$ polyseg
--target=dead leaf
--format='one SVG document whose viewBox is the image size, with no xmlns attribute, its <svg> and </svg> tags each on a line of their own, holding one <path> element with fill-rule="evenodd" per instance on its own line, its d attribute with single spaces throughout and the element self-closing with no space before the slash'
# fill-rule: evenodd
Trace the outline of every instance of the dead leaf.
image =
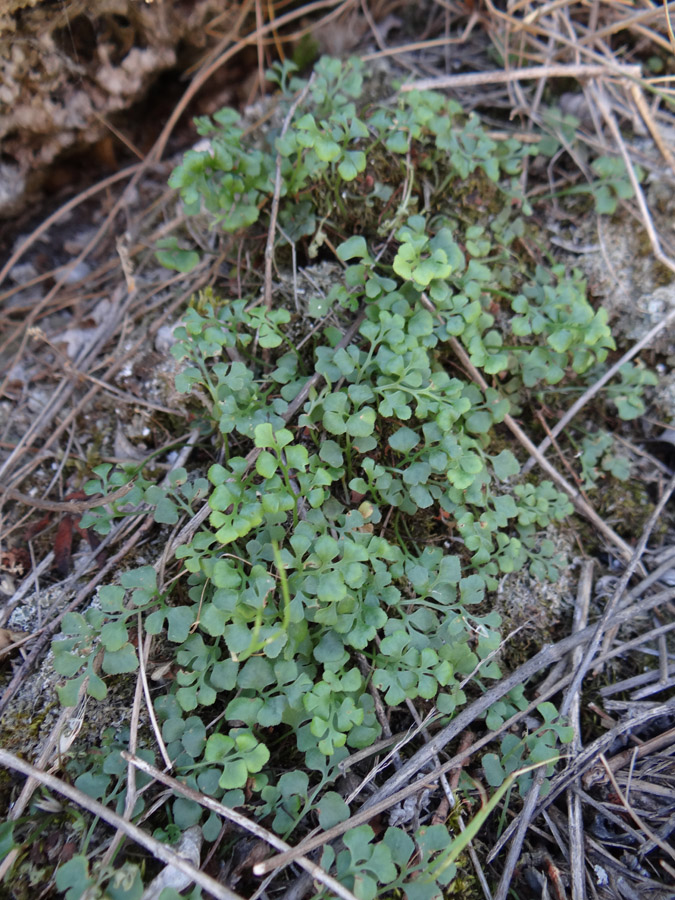
<svg viewBox="0 0 675 900">
<path fill-rule="evenodd" d="M 167 865 L 152 881 L 144 891 L 141 900 L 157 900 L 162 892 L 167 887 L 179 892 L 183 890 L 192 883 L 191 877 L 171 865 Z M 175 849 L 177 854 L 196 867 L 200 866 L 201 847 L 203 838 L 201 828 L 197 826 L 192 826 L 183 833 Z"/>
<path fill-rule="evenodd" d="M 54 540 L 53 546 L 54 560 L 54 567 L 60 576 L 64 578 L 69 574 L 71 566 L 73 534 L 74 528 L 74 521 L 71 515 L 66 515 L 60 520 Z"/>
<path fill-rule="evenodd" d="M 254 865 L 266 859 L 270 856 L 270 848 L 265 842 L 256 838 L 248 837 L 242 837 L 235 845 L 231 852 L 232 860 L 235 864 L 230 876 L 230 884 L 234 887 L 241 879 L 246 871 L 252 869 Z"/>
<path fill-rule="evenodd" d="M 17 643 L 23 641 L 31 636 L 29 633 L 12 630 L 4 628 L 0 628 L 0 653 L 7 650 Z"/>
<path fill-rule="evenodd" d="M 23 576 L 30 568 L 30 556 L 28 552 L 25 548 L 9 548 L 8 550 L 0 552 L 0 571 L 4 571 L 11 575 Z"/>
<path fill-rule="evenodd" d="M 31 540 L 50 525 L 53 516 L 52 513 L 46 513 L 40 520 L 28 525 L 23 535 L 23 540 L 27 542 Z"/>
</svg>

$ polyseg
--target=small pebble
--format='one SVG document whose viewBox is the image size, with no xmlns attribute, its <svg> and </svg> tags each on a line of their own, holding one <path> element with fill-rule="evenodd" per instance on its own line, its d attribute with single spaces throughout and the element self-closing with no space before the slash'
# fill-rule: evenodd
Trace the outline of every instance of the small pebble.
<svg viewBox="0 0 675 900">
<path fill-rule="evenodd" d="M 79 282 L 88 276 L 91 270 L 89 266 L 82 261 L 73 267 L 68 273 L 65 278 L 65 283 L 72 284 Z"/>
</svg>

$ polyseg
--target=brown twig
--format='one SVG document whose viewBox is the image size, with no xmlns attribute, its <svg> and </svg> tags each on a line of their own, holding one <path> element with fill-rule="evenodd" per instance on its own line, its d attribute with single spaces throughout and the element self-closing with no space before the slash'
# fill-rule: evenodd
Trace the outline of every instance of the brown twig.
<svg viewBox="0 0 675 900">
<path fill-rule="evenodd" d="M 578 490 L 566 481 L 550 463 L 540 454 L 535 446 L 512 417 L 507 413 L 503 420 L 505 424 L 521 444 L 536 460 L 539 466 L 567 493 L 578 512 L 585 516 L 619 551 L 625 560 L 631 560 L 632 550 L 620 536 L 615 533 L 583 498 Z M 488 386 L 482 375 L 472 364 L 466 352 L 456 338 L 452 338 L 450 342 L 456 355 L 471 374 L 473 380 L 485 391 Z"/>
<path fill-rule="evenodd" d="M 620 752 L 605 762 L 613 774 L 621 769 L 634 759 L 639 760 L 647 756 L 658 753 L 671 746 L 675 743 L 675 729 L 672 728 L 648 740 L 644 741 L 637 739 L 637 746 L 629 748 Z M 594 778 L 594 783 L 598 783 L 597 778 Z"/>
<path fill-rule="evenodd" d="M 283 159 L 282 155 L 278 151 L 276 161 L 275 181 L 270 214 L 270 219 L 265 250 L 264 301 L 267 309 L 272 310 L 272 269 L 274 253 L 274 244 L 282 184 L 281 170 Z M 313 73 L 290 107 L 284 120 L 280 134 L 280 140 L 284 137 L 298 108 L 304 100 L 310 90 L 315 77 Z"/>
<path fill-rule="evenodd" d="M 585 875 L 584 830 L 581 799 L 576 790 L 568 790 L 567 795 L 568 817 L 568 827 L 570 850 L 569 855 L 573 900 L 583 900 L 585 893 Z M 573 632 L 586 628 L 593 584 L 593 560 L 587 560 L 583 562 L 578 585 L 573 624 Z M 578 754 L 582 748 L 580 712 L 581 703 L 580 694 L 577 690 L 569 705 L 569 721 L 574 731 L 571 747 L 572 755 Z M 582 661 L 583 651 L 581 647 L 576 647 L 572 654 L 572 671 L 576 670 Z"/>
<path fill-rule="evenodd" d="M 675 273 L 675 262 L 663 250 L 641 187 L 636 175 L 631 159 L 615 118 L 607 100 L 606 93 L 601 87 L 594 92 L 596 101 L 613 136 L 622 158 L 639 207 L 643 224 L 648 235 L 653 252 L 658 261 Z"/>
<path fill-rule="evenodd" d="M 529 67 L 443 76 L 411 82 L 401 86 L 400 91 L 454 89 L 486 84 L 496 84 L 554 77 L 573 78 L 583 78 L 613 75 L 635 79 L 641 77 L 641 67 L 637 65 L 623 66 L 609 62 L 605 64 L 566 64 Z"/>
<path fill-rule="evenodd" d="M 9 499 L 37 509 L 60 513 L 81 513 L 120 500 L 130 492 L 134 486 L 134 481 L 132 481 L 117 490 L 98 499 L 54 501 L 34 497 L 20 492 L 13 488 L 0 485 L 0 492 Z"/>
<path fill-rule="evenodd" d="M 152 640 L 152 635 L 148 634 L 141 650 L 139 640 L 139 675 L 146 704 L 154 735 L 163 760 L 167 769 L 170 770 L 173 768 L 173 763 L 168 753 L 155 713 L 147 677 L 146 666 Z M 142 632 L 142 625 L 140 611 L 138 617 L 138 623 L 139 639 Z M 136 751 L 130 745 L 130 752 L 134 753 Z"/>
</svg>

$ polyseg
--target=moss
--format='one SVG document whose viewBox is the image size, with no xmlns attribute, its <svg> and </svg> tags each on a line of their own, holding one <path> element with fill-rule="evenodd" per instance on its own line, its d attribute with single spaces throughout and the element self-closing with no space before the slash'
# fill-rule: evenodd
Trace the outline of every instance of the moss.
<svg viewBox="0 0 675 900">
<path fill-rule="evenodd" d="M 43 708 L 36 712 L 26 706 L 16 707 L 14 709 L 10 706 L 3 718 L 2 725 L 3 747 L 13 753 L 19 753 L 23 756 L 29 753 L 29 748 L 39 741 L 46 720 L 54 710 L 59 708 L 58 702 L 53 701 L 46 704 Z"/>
<path fill-rule="evenodd" d="M 614 478 L 606 478 L 598 488 L 589 494 L 589 501 L 599 515 L 622 537 L 629 540 L 640 534 L 654 510 L 654 505 L 651 501 L 644 486 L 639 480 L 631 479 L 622 482 Z M 585 550 L 592 554 L 604 548 L 604 543 L 597 530 L 586 520 L 578 517 L 576 527 Z M 655 539 L 665 535 L 667 528 L 667 522 L 663 520 L 657 524 L 653 533 Z"/>
<path fill-rule="evenodd" d="M 649 263 L 652 288 L 667 286 L 673 283 L 673 274 L 672 270 L 659 261 L 654 255 L 654 249 L 648 234 L 645 229 L 638 227 L 635 232 L 636 240 L 636 256 L 642 259 L 649 259 Z"/>
</svg>

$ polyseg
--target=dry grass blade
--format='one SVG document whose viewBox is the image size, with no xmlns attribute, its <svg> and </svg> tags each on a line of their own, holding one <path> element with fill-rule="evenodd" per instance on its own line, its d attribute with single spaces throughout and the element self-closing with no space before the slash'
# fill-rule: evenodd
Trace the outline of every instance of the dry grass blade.
<svg viewBox="0 0 675 900">
<path fill-rule="evenodd" d="M 654 255 L 659 262 L 675 274 L 675 261 L 664 252 L 641 186 L 637 178 L 632 161 L 625 142 L 619 128 L 614 114 L 611 109 L 605 90 L 599 89 L 595 94 L 596 101 L 609 128 L 622 158 L 636 198 L 643 223 L 648 235 Z"/>
<path fill-rule="evenodd" d="M 619 786 L 613 773 L 605 758 L 604 754 L 600 754 L 599 759 L 619 799 L 621 804 L 633 820 L 637 826 L 647 837 L 653 844 L 659 847 L 675 861 L 675 849 L 653 832 L 637 814 L 632 806 L 629 802 Z"/>
<path fill-rule="evenodd" d="M 80 500 L 53 501 L 32 497 L 18 491 L 13 488 L 0 485 L 0 493 L 5 494 L 7 498 L 37 509 L 62 513 L 80 513 L 123 499 L 133 488 L 135 482 L 130 482 L 112 493 L 99 498 L 86 501 Z"/>
<path fill-rule="evenodd" d="M 152 641 L 152 635 L 147 635 L 142 649 L 139 653 L 139 676 L 144 696 L 146 702 L 146 706 L 155 738 L 166 767 L 169 771 L 174 767 L 167 750 L 155 712 L 147 676 L 146 666 Z M 138 627 L 139 639 L 142 632 L 142 622 L 140 612 L 138 618 Z M 130 748 L 131 752 L 134 753 L 134 748 Z"/>
</svg>

